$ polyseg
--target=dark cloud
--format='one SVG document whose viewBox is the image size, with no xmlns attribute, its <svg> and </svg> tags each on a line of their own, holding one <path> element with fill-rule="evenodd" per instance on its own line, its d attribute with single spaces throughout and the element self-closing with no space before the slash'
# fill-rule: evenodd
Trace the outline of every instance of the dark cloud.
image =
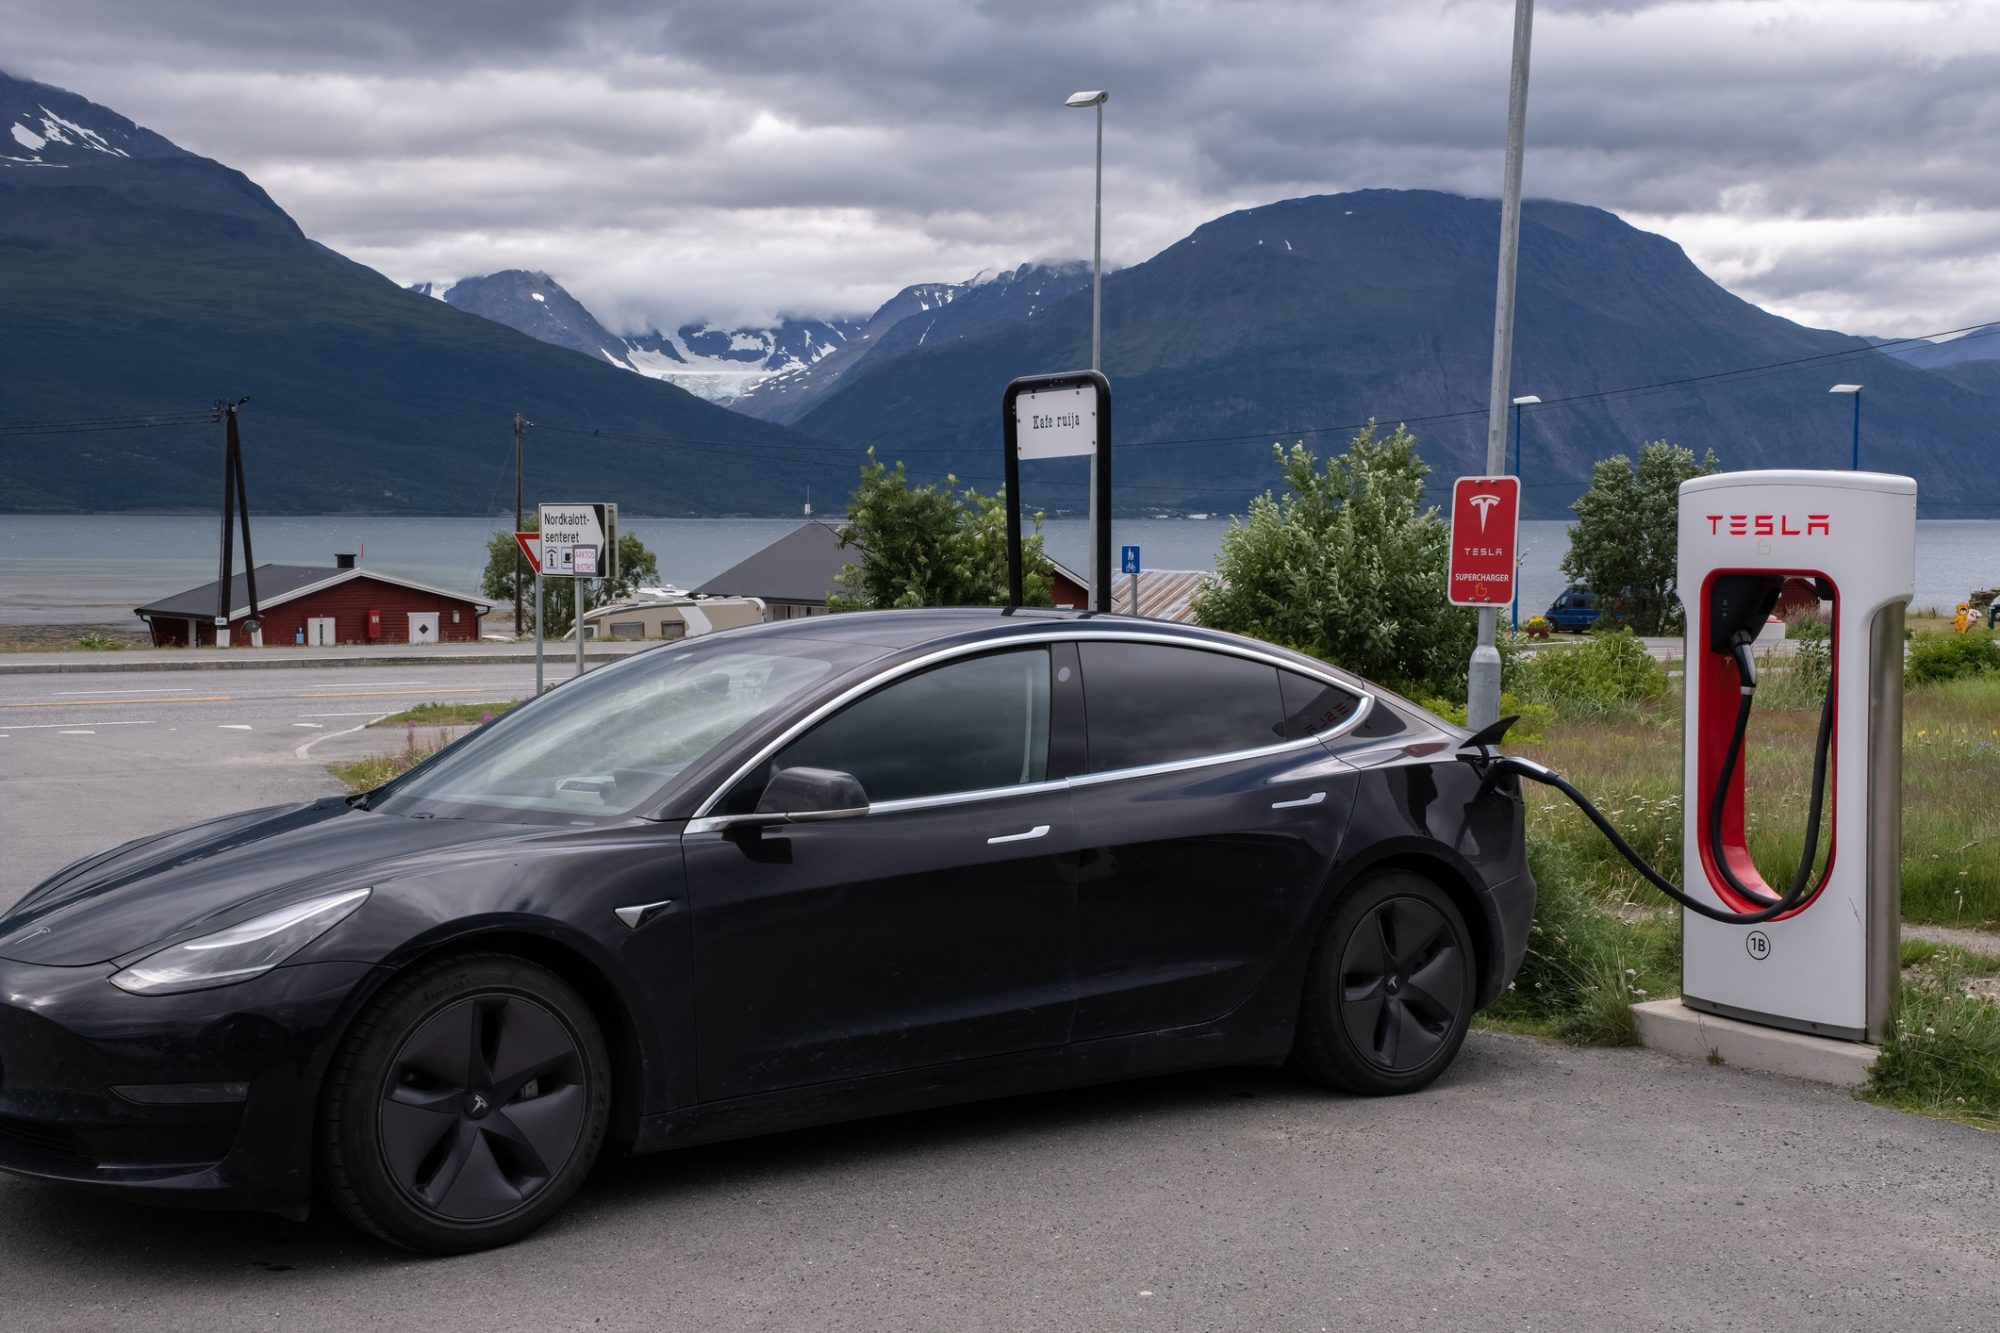
<svg viewBox="0 0 2000 1333">
<path fill-rule="evenodd" d="M 310 5 L 251 0 L 12 0 L 8 67 L 73 88 L 254 176 L 316 236 L 404 281 L 522 265 L 546 268 L 614 324 L 862 312 L 902 284 L 1088 250 L 1092 114 L 1061 107 L 1070 90 L 1106 86 L 1107 256 L 1136 263 L 1217 213 L 1294 194 L 1374 186 L 1424 186 L 1491 195 L 1498 185 L 1512 4 L 1229 0 L 1080 4 L 1073 0 L 772 0 L 754 7 L 685 0 L 356 0 Z M 1542 1 L 1537 13 L 1527 176 L 1530 193 L 1606 206 L 1672 236 L 1733 290 L 1813 323 L 1884 333 L 1918 332 L 2000 315 L 2000 176 L 1989 164 L 2000 123 L 2000 7 L 1931 0 Z"/>
</svg>

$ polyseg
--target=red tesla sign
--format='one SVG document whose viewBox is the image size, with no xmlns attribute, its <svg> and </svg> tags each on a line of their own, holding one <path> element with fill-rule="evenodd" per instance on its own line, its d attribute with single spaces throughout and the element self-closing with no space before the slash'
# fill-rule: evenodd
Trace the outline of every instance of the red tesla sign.
<svg viewBox="0 0 2000 1333">
<path fill-rule="evenodd" d="M 1460 478 L 1454 484 L 1448 581 L 1449 599 L 1453 604 L 1475 606 L 1504 606 L 1512 601 L 1515 591 L 1520 485 L 1517 476 Z"/>
</svg>

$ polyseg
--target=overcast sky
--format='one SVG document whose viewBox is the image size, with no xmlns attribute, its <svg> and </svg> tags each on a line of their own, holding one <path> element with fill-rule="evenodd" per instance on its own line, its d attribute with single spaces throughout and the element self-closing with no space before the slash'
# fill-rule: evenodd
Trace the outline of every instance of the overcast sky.
<svg viewBox="0 0 2000 1333">
<path fill-rule="evenodd" d="M 761 0 L 8 0 L 1 61 L 11 72 L 68 87 L 255 178 L 316 238 L 404 283 L 522 267 L 545 269 L 620 332 L 689 319 L 760 323 L 782 314 L 864 314 L 900 287 L 1038 259 L 1089 256 L 1093 113 L 1062 107 L 1072 90 L 1105 87 L 1106 263 L 1138 263 L 1218 213 L 1308 193 L 1417 185 L 1494 197 L 1501 177 L 1512 0 L 1134 0 Z M 2000 317 L 2000 5 L 1987 0 L 1543 0 L 1536 15 L 1526 192 L 1602 206 L 1680 241 L 1707 272 L 1739 294 L 1799 321 L 1855 332 L 1910 335 Z"/>
</svg>

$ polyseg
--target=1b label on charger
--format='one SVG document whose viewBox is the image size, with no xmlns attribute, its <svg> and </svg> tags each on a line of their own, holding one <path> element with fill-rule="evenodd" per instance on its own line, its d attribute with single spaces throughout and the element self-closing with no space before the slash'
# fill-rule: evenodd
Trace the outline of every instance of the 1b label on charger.
<svg viewBox="0 0 2000 1333">
<path fill-rule="evenodd" d="M 1745 942 L 1747 952 L 1753 960 L 1762 961 L 1768 958 L 1771 952 L 1771 943 L 1767 934 L 1759 929 L 1749 932 Z"/>
</svg>

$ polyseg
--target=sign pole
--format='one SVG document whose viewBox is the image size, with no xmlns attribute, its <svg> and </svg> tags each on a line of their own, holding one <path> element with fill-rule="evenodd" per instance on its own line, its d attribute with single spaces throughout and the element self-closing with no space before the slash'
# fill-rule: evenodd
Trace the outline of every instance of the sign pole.
<svg viewBox="0 0 2000 1333">
<path fill-rule="evenodd" d="M 543 575 L 538 566 L 534 575 L 536 647 L 535 657 L 536 667 L 536 696 L 544 692 L 545 666 L 545 625 Z"/>
<path fill-rule="evenodd" d="M 586 583 L 585 576 L 579 572 L 574 576 L 574 631 L 576 638 L 576 674 L 579 678 L 585 671 L 584 636 L 584 618 Z"/>
<path fill-rule="evenodd" d="M 1081 457 L 1091 459 L 1088 537 L 1090 551 L 1086 609 L 1108 613 L 1112 608 L 1113 571 L 1110 562 L 1111 398 L 1108 381 L 1096 370 L 1022 377 L 1011 382 L 1003 395 L 1003 457 L 1007 501 L 1009 592 L 1011 604 L 1019 606 L 1023 599 L 1023 551 L 1018 462 L 1022 459 Z"/>
</svg>

